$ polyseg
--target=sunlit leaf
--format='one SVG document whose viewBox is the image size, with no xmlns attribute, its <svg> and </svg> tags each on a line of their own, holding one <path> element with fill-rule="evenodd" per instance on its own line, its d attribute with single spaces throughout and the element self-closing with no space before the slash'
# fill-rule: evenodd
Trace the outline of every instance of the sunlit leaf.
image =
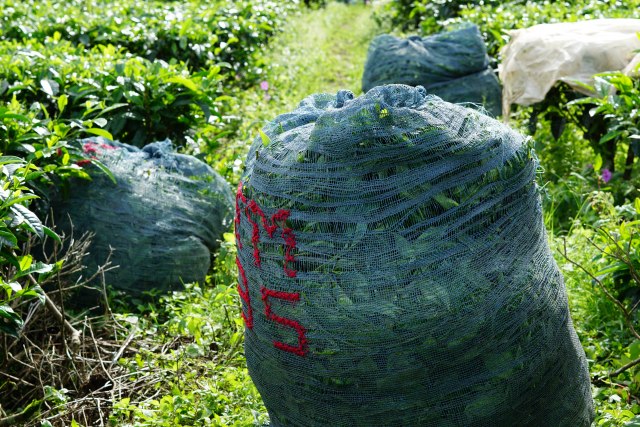
<svg viewBox="0 0 640 427">
<path fill-rule="evenodd" d="M 55 264 L 48 264 L 38 261 L 30 265 L 25 269 L 21 269 L 21 271 L 15 275 L 15 278 L 19 278 L 25 276 L 29 274 L 40 274 L 52 272 L 55 268 Z"/>
<path fill-rule="evenodd" d="M 20 267 L 20 271 L 24 271 L 28 269 L 31 265 L 34 258 L 30 255 L 25 255 L 18 258 L 19 259 Z"/>
<path fill-rule="evenodd" d="M 116 178 L 109 168 L 97 159 L 91 159 L 91 163 L 97 167 L 104 173 L 105 173 L 110 180 L 115 184 L 117 184 Z"/>
<path fill-rule="evenodd" d="M 176 83 L 182 85 L 191 90 L 195 92 L 198 92 L 199 90 L 198 86 L 192 81 L 186 78 L 180 76 L 176 76 L 171 78 L 167 80 L 167 82 L 172 83 Z"/>
<path fill-rule="evenodd" d="M 599 154 L 598 154 L 595 159 L 593 163 L 593 168 L 595 171 L 599 171 L 601 169 L 603 162 L 602 156 Z"/>
<path fill-rule="evenodd" d="M 62 113 L 68 103 L 68 96 L 65 94 L 63 94 L 59 96 L 57 102 L 59 112 Z"/>
<path fill-rule="evenodd" d="M 94 135 L 103 137 L 109 140 L 113 140 L 114 139 L 111 133 L 103 129 L 94 127 L 92 128 L 87 128 L 83 130 L 86 132 Z"/>
<path fill-rule="evenodd" d="M 36 234 L 40 237 L 43 237 L 44 233 L 42 228 L 43 226 L 39 218 L 32 212 L 27 208 L 19 204 L 14 204 L 16 205 L 11 206 L 11 210 L 16 217 L 18 223 L 22 223 L 28 226 L 30 230 Z"/>
<path fill-rule="evenodd" d="M 265 147 L 269 145 L 271 143 L 271 139 L 260 129 L 258 130 L 261 138 L 263 146 Z"/>
<path fill-rule="evenodd" d="M 52 87 L 49 81 L 50 80 L 44 79 L 40 81 L 40 86 L 41 84 L 42 89 L 46 94 L 50 96 L 54 96 L 53 88 Z"/>
</svg>

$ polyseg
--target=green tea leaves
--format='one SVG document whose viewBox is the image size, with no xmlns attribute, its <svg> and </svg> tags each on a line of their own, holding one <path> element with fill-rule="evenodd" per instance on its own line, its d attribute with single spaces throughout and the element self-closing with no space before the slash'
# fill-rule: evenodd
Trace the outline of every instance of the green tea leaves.
<svg viewBox="0 0 640 427">
<path fill-rule="evenodd" d="M 271 143 L 271 139 L 260 129 L 258 131 L 264 147 L 266 147 Z"/>
</svg>

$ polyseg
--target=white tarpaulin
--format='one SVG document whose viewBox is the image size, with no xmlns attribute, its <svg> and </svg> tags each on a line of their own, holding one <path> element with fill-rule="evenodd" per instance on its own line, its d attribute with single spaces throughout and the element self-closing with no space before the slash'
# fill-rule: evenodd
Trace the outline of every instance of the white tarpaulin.
<svg viewBox="0 0 640 427">
<path fill-rule="evenodd" d="M 570 23 L 543 24 L 510 32 L 511 39 L 502 52 L 503 61 L 500 67 L 499 75 L 503 85 L 503 117 L 508 117 L 511 104 L 528 105 L 542 101 L 552 86 L 559 81 L 565 82 L 581 93 L 593 95 L 579 83 L 593 85 L 593 74 L 611 71 L 633 72 L 631 62 L 638 62 L 638 58 L 634 59 L 640 46 L 640 19 L 603 19 Z"/>
</svg>

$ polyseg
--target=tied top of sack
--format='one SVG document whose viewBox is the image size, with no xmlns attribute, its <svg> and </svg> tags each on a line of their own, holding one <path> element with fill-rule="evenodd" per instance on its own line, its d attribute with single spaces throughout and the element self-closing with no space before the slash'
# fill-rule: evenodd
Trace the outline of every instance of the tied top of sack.
<svg viewBox="0 0 640 427">
<path fill-rule="evenodd" d="M 455 201 L 441 203 L 456 206 L 465 198 L 472 197 L 463 187 L 478 185 L 476 181 L 494 169 L 519 165 L 525 168 L 522 179 L 530 185 L 537 166 L 524 137 L 480 112 L 445 102 L 436 96 L 428 95 L 424 88 L 401 85 L 388 85 L 375 88 L 357 99 L 350 91 L 341 91 L 336 95 L 320 94 L 305 98 L 294 112 L 279 116 L 264 128 L 265 137 L 253 145 L 247 158 L 245 175 L 250 177 L 251 187 L 263 192 L 291 199 L 284 204 L 311 203 L 315 206 L 328 208 L 337 204 L 336 199 L 345 200 L 349 205 L 365 204 L 370 196 L 376 204 L 376 209 L 359 211 L 358 215 L 337 213 L 336 221 L 361 222 L 360 214 L 369 217 L 378 215 L 381 209 L 391 209 L 399 201 L 387 199 L 391 194 L 386 187 L 405 188 L 421 187 L 419 181 L 432 182 L 422 199 L 412 199 L 407 193 L 405 203 L 419 204 L 429 197 L 437 197 L 441 200 L 453 195 L 446 192 L 456 189 Z M 291 215 L 307 217 L 303 211 Z M 454 211 L 463 211 L 462 205 Z M 323 203 L 314 199 L 327 199 Z"/>
</svg>

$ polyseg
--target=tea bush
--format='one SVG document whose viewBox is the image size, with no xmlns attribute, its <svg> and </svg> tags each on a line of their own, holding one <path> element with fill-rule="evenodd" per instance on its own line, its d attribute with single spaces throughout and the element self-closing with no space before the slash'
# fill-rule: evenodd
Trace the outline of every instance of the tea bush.
<svg viewBox="0 0 640 427">
<path fill-rule="evenodd" d="M 262 53 L 268 41 L 279 29 L 288 13 L 296 10 L 297 3 L 264 0 L 252 1 L 183 2 L 151 1 L 142 3 L 129 0 L 115 3 L 105 0 L 89 3 L 79 0 L 67 0 L 63 2 L 17 1 L 5 0 L 0 8 L 0 99 L 10 99 L 13 93 L 18 93 L 18 101 L 30 106 L 37 102 L 47 108 L 49 114 L 55 113 L 55 98 L 66 95 L 68 102 L 64 117 L 76 119 L 93 119 L 100 108 L 100 118 L 107 120 L 106 129 L 117 139 L 140 146 L 155 140 L 169 138 L 179 145 L 190 143 L 194 149 L 205 148 L 222 134 L 234 133 L 237 119 L 229 115 L 234 91 L 253 84 L 264 72 Z"/>
<path fill-rule="evenodd" d="M 220 120 L 222 113 L 222 102 L 215 100 L 221 90 L 220 66 L 192 74 L 181 64 L 172 64 L 162 61 L 150 61 L 130 54 L 111 45 L 100 45 L 88 50 L 56 38 L 49 38 L 42 43 L 34 40 L 24 42 L 8 41 L 0 42 L 0 101 L 10 102 L 14 98 L 42 117 L 58 115 L 75 123 L 90 119 L 103 121 L 105 129 L 118 139 L 140 146 L 155 140 L 169 138 L 182 145 L 190 132 Z"/>
<path fill-rule="evenodd" d="M 420 0 L 401 0 L 388 3 L 385 8 L 377 17 L 377 21 L 408 32 L 419 30 L 426 35 L 461 22 L 475 23 L 480 28 L 486 42 L 489 56 L 498 57 L 500 48 L 508 42 L 508 31 L 543 23 L 570 22 L 581 20 L 604 18 L 632 18 L 640 16 L 640 1 L 636 0 L 623 1 L 615 0 L 568 0 L 559 2 L 546 0 L 529 1 L 515 0 L 505 2 L 495 1 L 478 1 L 438 0 L 434 1 Z"/>
<path fill-rule="evenodd" d="M 17 377 L 30 368 L 29 360 L 18 360 L 36 350 L 65 345 L 65 333 L 41 333 L 38 323 L 52 315 L 59 297 L 50 300 L 41 283 L 62 283 L 56 278 L 67 265 L 63 254 L 53 256 L 41 247 L 43 239 L 62 239 L 46 226 L 47 198 L 51 191 L 62 191 L 71 177 L 89 179 L 96 173 L 111 174 L 98 160 L 88 157 L 76 140 L 95 135 L 140 145 L 167 138 L 191 152 L 212 151 L 225 138 L 232 138 L 238 121 L 231 113 L 236 93 L 254 84 L 265 72 L 263 54 L 269 39 L 280 30 L 286 16 L 297 8 L 297 2 L 219 0 L 214 2 L 136 1 L 26 1 L 0 0 L 0 373 Z M 78 380 L 78 371 L 64 363 L 51 364 L 42 387 L 24 387 L 30 382 L 16 382 L 0 374 L 0 423 L 20 424 L 47 409 L 46 419 L 65 418 L 64 424 L 78 425 L 73 415 L 64 415 L 72 397 L 89 391 Z M 238 346 L 241 335 L 234 325 L 229 337 L 218 324 L 216 342 L 207 343 L 212 346 L 229 342 L 233 363 L 225 377 L 224 393 L 231 393 L 237 384 Z M 229 277 L 224 284 L 193 296 L 209 309 L 204 301 L 228 295 L 216 309 L 224 318 L 233 288 Z M 174 406 L 166 406 L 168 397 L 162 400 L 162 408 L 186 408 L 198 404 L 197 393 L 177 397 Z M 201 421 L 226 415 L 215 408 L 222 403 L 209 402 L 205 412 L 198 412 Z M 247 399 L 259 403 L 255 390 L 247 389 Z M 96 333 L 109 333 L 100 322 L 93 323 Z M 124 403 L 113 402 L 117 418 Z M 74 313 L 62 310 L 57 321 Z M 123 296 L 111 300 L 116 306 Z M 48 310 L 36 308 L 46 302 Z M 228 411 L 233 420 L 239 416 Z M 169 377 L 170 388 L 176 383 Z"/>
<path fill-rule="evenodd" d="M 458 17 L 443 22 L 442 25 L 450 25 L 459 22 L 472 22 L 479 26 L 487 44 L 489 56 L 499 57 L 499 50 L 509 40 L 508 31 L 513 29 L 526 28 L 534 25 L 546 23 L 571 22 L 594 19 L 609 18 L 640 18 L 640 0 L 621 1 L 617 0 L 571 0 L 558 2 L 546 0 L 544 1 L 515 1 L 490 3 L 478 6 L 466 6 L 461 9 Z M 423 27 L 426 31 L 431 26 Z"/>
<path fill-rule="evenodd" d="M 20 337 L 27 302 L 36 297 L 42 305 L 46 298 L 40 286 L 42 280 L 60 270 L 64 261 L 46 264 L 31 253 L 31 246 L 49 238 L 59 242 L 60 238 L 55 231 L 44 225 L 42 217 L 34 207 L 38 199 L 46 198 L 50 188 L 64 186 L 71 177 L 90 179 L 84 168 L 89 163 L 111 176 L 110 172 L 97 159 L 88 159 L 75 138 L 105 132 L 91 120 L 79 121 L 75 123 L 57 116 L 51 117 L 44 113 L 44 118 L 39 119 L 36 112 L 27 110 L 13 97 L 11 102 L 2 103 L 0 109 L 0 331 L 16 338 Z M 59 109 L 64 110 L 64 101 L 59 101 Z"/>
<path fill-rule="evenodd" d="M 25 42 L 32 39 L 42 41 L 57 34 L 63 39 L 89 49 L 98 45 L 112 45 L 149 60 L 159 59 L 169 62 L 185 62 L 194 71 L 223 63 L 234 73 L 238 73 L 244 77 L 261 74 L 261 51 L 271 36 L 277 32 L 285 15 L 295 8 L 296 2 L 281 2 L 270 0 L 254 0 L 201 2 L 193 0 L 184 2 L 155 0 L 141 2 L 133 0 L 118 1 L 102 0 L 87 2 L 83 0 L 45 1 L 34 0 L 20 1 L 5 0 L 0 13 L 0 38 Z"/>
</svg>

